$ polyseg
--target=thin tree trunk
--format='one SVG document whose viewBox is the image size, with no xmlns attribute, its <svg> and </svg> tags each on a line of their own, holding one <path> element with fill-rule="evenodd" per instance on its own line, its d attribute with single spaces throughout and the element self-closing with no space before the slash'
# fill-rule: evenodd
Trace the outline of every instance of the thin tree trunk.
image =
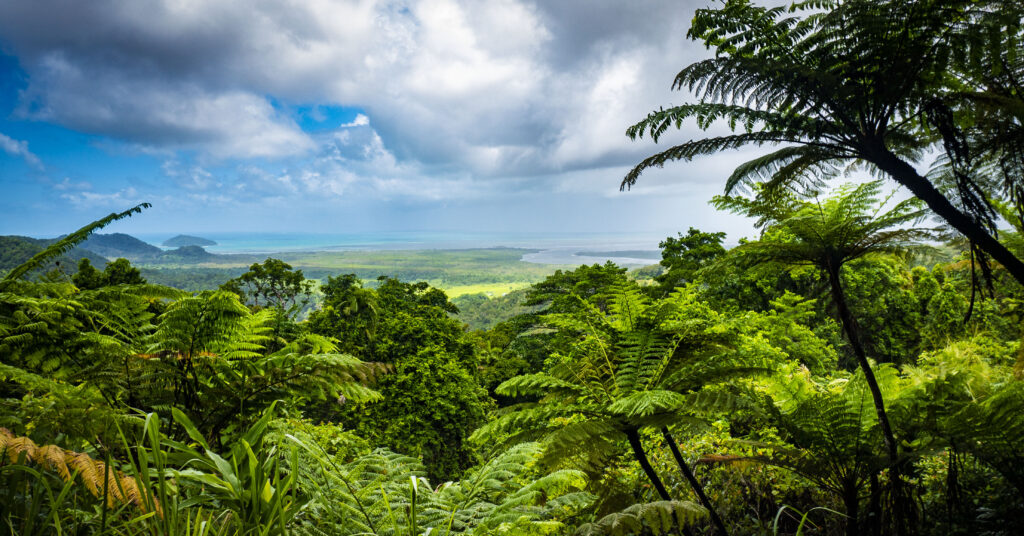
<svg viewBox="0 0 1024 536">
<path fill-rule="evenodd" d="M 684 477 L 688 482 L 701 503 L 708 511 L 714 525 L 719 533 L 724 536 L 728 536 L 728 532 L 721 518 L 705 493 L 703 488 L 682 456 L 674 439 L 667 427 L 662 427 L 662 433 Z"/>
<path fill-rule="evenodd" d="M 931 210 L 1005 268 L 1019 283 L 1024 284 L 1024 262 L 1013 254 L 980 224 L 956 207 L 926 178 L 922 176 L 908 163 L 883 146 L 867 152 L 868 159 L 902 185 L 906 187 L 918 198 L 925 202 Z"/>
<path fill-rule="evenodd" d="M 907 508 L 897 445 L 885 408 L 883 397 L 872 369 L 860 340 L 856 323 L 848 307 L 840 278 L 839 266 L 829 265 L 827 269 L 833 298 L 838 309 L 839 317 L 864 376 L 872 397 L 889 460 L 890 475 L 896 507 L 894 514 L 897 535 L 914 532 L 907 525 L 910 520 L 910 510 Z"/>
<path fill-rule="evenodd" d="M 843 500 L 845 508 L 845 513 L 847 517 L 846 524 L 846 536 L 861 536 L 859 529 L 859 502 L 858 489 L 851 483 L 845 483 L 843 493 Z"/>
<path fill-rule="evenodd" d="M 654 486 L 662 500 L 668 501 L 672 500 L 668 492 L 660 478 L 651 465 L 641 444 L 639 434 L 637 430 L 627 430 L 625 434 L 632 449 L 636 460 L 638 461 L 645 474 Z"/>
<path fill-rule="evenodd" d="M 645 474 L 654 486 L 662 500 L 667 501 L 671 501 L 672 499 L 660 478 L 649 461 L 644 450 L 637 430 L 626 430 L 625 434 L 634 454 L 635 459 L 638 461 Z M 683 525 L 682 520 L 676 518 L 676 522 L 685 536 L 694 536 L 689 528 Z"/>
<path fill-rule="evenodd" d="M 878 477 L 878 473 L 872 473 L 870 477 L 870 495 L 868 508 L 867 531 L 872 536 L 881 536 L 882 517 L 881 498 L 881 488 Z"/>
</svg>

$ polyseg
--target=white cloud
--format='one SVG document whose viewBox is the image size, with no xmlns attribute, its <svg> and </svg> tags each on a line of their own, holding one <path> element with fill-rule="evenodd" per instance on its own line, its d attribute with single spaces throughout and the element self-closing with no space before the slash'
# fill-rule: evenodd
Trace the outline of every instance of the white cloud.
<svg viewBox="0 0 1024 536">
<path fill-rule="evenodd" d="M 43 165 L 40 159 L 28 149 L 28 143 L 25 141 L 12 139 L 0 132 L 0 150 L 2 150 L 10 155 L 23 158 L 27 163 L 37 168 L 42 169 Z"/>
<path fill-rule="evenodd" d="M 351 122 L 345 123 L 340 125 L 340 128 L 348 128 L 362 126 L 368 126 L 370 123 L 369 119 L 366 115 L 359 113 Z"/>
<path fill-rule="evenodd" d="M 69 201 L 78 208 L 96 209 L 97 208 L 112 208 L 124 210 L 124 208 L 136 205 L 145 201 L 136 189 L 132 187 L 129 187 L 112 192 L 102 193 L 87 191 L 82 191 L 71 193 L 62 194 L 61 197 Z"/>
</svg>

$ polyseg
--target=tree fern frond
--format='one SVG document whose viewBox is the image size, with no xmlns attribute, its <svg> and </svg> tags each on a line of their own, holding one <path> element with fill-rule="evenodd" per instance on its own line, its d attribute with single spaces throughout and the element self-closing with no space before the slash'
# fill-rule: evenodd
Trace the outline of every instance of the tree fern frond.
<svg viewBox="0 0 1024 536">
<path fill-rule="evenodd" d="M 791 141 L 774 133 L 766 132 L 749 133 L 729 135 L 690 141 L 670 148 L 645 159 L 638 164 L 625 176 L 620 185 L 620 190 L 625 190 L 631 188 L 646 169 L 653 167 L 663 167 L 666 163 L 679 160 L 690 160 L 696 156 L 714 154 L 722 151 L 741 148 L 748 145 L 759 146 L 785 143 Z"/>
<path fill-rule="evenodd" d="M 143 209 L 150 208 L 152 204 L 142 203 L 123 212 L 111 214 L 93 222 L 62 238 L 34 256 L 24 263 L 11 270 L 0 283 L 0 289 L 6 288 L 9 281 L 20 279 L 30 272 L 42 266 L 48 261 L 66 253 L 74 247 L 87 239 L 94 232 L 116 221 L 129 217 L 134 214 L 141 213 Z"/>
</svg>

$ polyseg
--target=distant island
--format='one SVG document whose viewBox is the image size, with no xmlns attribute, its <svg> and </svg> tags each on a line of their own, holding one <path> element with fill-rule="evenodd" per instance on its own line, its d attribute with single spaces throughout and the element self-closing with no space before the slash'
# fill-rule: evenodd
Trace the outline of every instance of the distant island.
<svg viewBox="0 0 1024 536">
<path fill-rule="evenodd" d="M 173 247 L 178 248 L 188 246 L 213 246 L 217 245 L 217 242 L 204 238 L 188 235 L 178 235 L 163 242 L 162 245 L 166 247 Z"/>
</svg>

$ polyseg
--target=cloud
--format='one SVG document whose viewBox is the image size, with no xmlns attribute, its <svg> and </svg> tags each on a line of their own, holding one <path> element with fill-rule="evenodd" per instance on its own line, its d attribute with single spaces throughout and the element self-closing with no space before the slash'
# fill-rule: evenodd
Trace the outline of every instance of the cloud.
<svg viewBox="0 0 1024 536">
<path fill-rule="evenodd" d="M 197 191 L 208 190 L 212 188 L 220 187 L 221 183 L 217 180 L 211 172 L 199 166 L 184 167 L 181 162 L 172 159 L 166 161 L 162 164 L 161 168 L 165 176 L 171 179 L 180 186 L 188 190 Z"/>
<path fill-rule="evenodd" d="M 57 183 L 53 184 L 53 188 L 58 191 L 81 190 L 88 190 L 92 188 L 92 185 L 88 182 L 84 181 L 80 182 L 72 182 L 69 177 L 65 177 L 63 180 Z"/>
<path fill-rule="evenodd" d="M 27 163 L 39 169 L 43 168 L 41 160 L 28 149 L 28 144 L 26 141 L 16 140 L 0 133 L 0 150 L 2 150 L 10 155 L 23 158 Z"/>
<path fill-rule="evenodd" d="M 276 159 L 316 154 L 319 142 L 297 125 L 289 106 L 326 104 L 361 108 L 364 112 L 342 128 L 372 126 L 387 150 L 398 162 L 414 164 L 426 177 L 468 173 L 476 180 L 628 165 L 650 152 L 649 144 L 628 142 L 623 129 L 656 107 L 681 98 L 667 89 L 675 71 L 705 52 L 683 39 L 693 8 L 650 1 L 574 0 L 535 3 L 525 0 L 313 0 L 283 4 L 273 1 L 233 2 L 97 0 L 93 2 L 37 1 L 0 4 L 0 35 L 28 74 L 28 85 L 20 96 L 20 115 L 54 122 L 85 132 L 112 137 L 149 150 L 193 150 L 215 158 Z"/>
<path fill-rule="evenodd" d="M 362 126 L 366 126 L 370 124 L 369 119 L 366 115 L 362 114 L 357 114 L 357 116 L 350 122 L 340 125 L 340 128 L 348 128 Z"/>
<path fill-rule="evenodd" d="M 19 109 L 20 114 L 30 119 L 56 122 L 77 130 L 102 134 L 150 149 L 188 149 L 199 150 L 218 157 L 272 157 L 303 153 L 313 148 L 313 143 L 293 121 L 274 108 L 265 98 L 240 90 L 211 90 L 191 82 L 154 79 L 120 71 L 116 67 L 82 65 L 63 51 L 45 53 L 37 63 Z"/>
<path fill-rule="evenodd" d="M 61 197 L 67 200 L 77 208 L 85 208 L 89 209 L 102 208 L 113 208 L 122 210 L 126 207 L 134 206 L 145 201 L 135 188 L 130 187 L 107 193 L 101 193 L 89 191 L 82 191 L 62 194 Z"/>
<path fill-rule="evenodd" d="M 402 162 L 384 146 L 383 141 L 365 116 L 359 115 L 342 129 L 320 137 L 318 150 L 309 158 L 294 159 L 281 165 L 246 165 L 239 169 L 239 177 L 233 188 L 239 197 L 253 200 L 269 197 L 301 197 L 310 202 L 344 199 L 355 199 L 381 201 L 398 200 L 436 201 L 442 199 L 466 199 L 485 196 L 493 185 L 473 180 L 468 173 L 427 173 L 422 164 L 408 161 Z"/>
</svg>

